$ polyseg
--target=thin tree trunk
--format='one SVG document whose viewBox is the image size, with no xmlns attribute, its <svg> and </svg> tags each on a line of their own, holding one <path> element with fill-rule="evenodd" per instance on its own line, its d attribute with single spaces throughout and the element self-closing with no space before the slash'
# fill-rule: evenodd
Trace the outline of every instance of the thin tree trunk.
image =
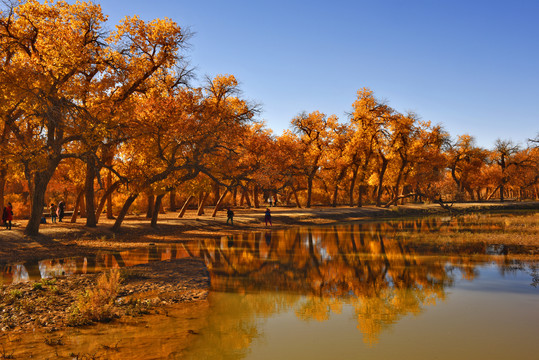
<svg viewBox="0 0 539 360">
<path fill-rule="evenodd" d="M 112 192 L 110 192 L 106 198 L 106 205 L 107 219 L 112 219 L 114 218 L 113 214 L 112 201 Z M 108 170 L 106 179 L 106 183 L 107 189 L 109 189 L 113 186 L 112 183 L 112 171 Z M 97 213 L 100 214 L 100 212 Z"/>
<path fill-rule="evenodd" d="M 260 206 L 259 202 L 258 185 L 254 185 L 253 190 L 253 198 L 254 206 L 255 208 L 259 208 Z"/>
<path fill-rule="evenodd" d="M 349 206 L 352 207 L 354 206 L 354 195 L 355 185 L 359 169 L 359 166 L 358 168 L 354 170 L 351 181 L 349 191 Z"/>
<path fill-rule="evenodd" d="M 157 226 L 158 215 L 160 211 L 159 209 L 160 209 L 162 204 L 162 200 L 165 195 L 166 194 L 159 194 L 155 199 L 155 204 L 154 209 L 151 220 L 151 226 L 152 228 L 156 228 Z"/>
<path fill-rule="evenodd" d="M 96 213 L 96 222 L 98 222 L 106 202 L 108 205 L 109 197 L 110 199 L 112 193 L 117 189 L 118 189 L 121 183 L 120 181 L 116 181 L 115 183 L 109 186 L 108 187 L 106 191 L 103 195 L 99 203 Z M 108 209 L 107 212 L 108 214 Z"/>
<path fill-rule="evenodd" d="M 233 194 L 233 206 L 236 207 L 237 205 L 237 187 L 234 187 Z"/>
<path fill-rule="evenodd" d="M 302 208 L 301 206 L 297 192 L 293 186 L 291 187 L 295 198 L 296 204 L 298 208 Z"/>
<path fill-rule="evenodd" d="M 95 160 L 93 156 L 88 156 L 86 160 L 86 164 L 87 166 L 86 171 L 85 188 L 86 218 L 86 227 L 96 227 L 97 222 L 95 212 L 95 196 L 94 181 L 96 174 Z"/>
<path fill-rule="evenodd" d="M 130 207 L 135 200 L 138 196 L 138 194 L 131 194 L 126 200 L 116 219 L 116 220 L 112 228 L 112 231 L 117 232 L 120 228 L 122 223 Z"/>
<path fill-rule="evenodd" d="M 388 161 L 386 158 L 382 158 L 382 166 L 379 177 L 378 192 L 376 202 L 376 206 L 379 207 L 381 206 L 381 199 L 384 188 L 383 187 L 383 181 L 384 175 L 387 169 Z"/>
<path fill-rule="evenodd" d="M 78 194 L 76 198 L 76 199 L 72 216 L 70 220 L 71 223 L 75 223 L 77 219 L 78 215 L 79 208 L 81 208 L 81 205 L 84 193 L 84 190 L 80 190 Z"/>
<path fill-rule="evenodd" d="M 306 207 L 309 208 L 311 207 L 312 185 L 313 187 L 313 177 L 310 177 L 309 175 L 308 180 L 307 197 L 307 202 Z"/>
<path fill-rule="evenodd" d="M 252 206 L 248 191 L 244 187 L 243 192 L 246 203 L 248 207 L 249 208 L 253 207 Z"/>
<path fill-rule="evenodd" d="M 86 212 L 85 197 L 83 192 L 83 195 L 81 199 L 80 206 L 79 205 L 80 214 L 81 218 L 86 218 L 87 216 Z"/>
<path fill-rule="evenodd" d="M 206 193 L 204 192 L 200 194 L 198 211 L 197 212 L 197 216 L 200 216 L 204 214 L 204 205 L 206 200 L 209 195 L 209 193 Z"/>
<path fill-rule="evenodd" d="M 188 205 L 194 197 L 193 195 L 189 195 L 189 196 L 182 207 L 177 217 L 180 218 L 182 218 L 183 217 L 188 206 Z"/>
<path fill-rule="evenodd" d="M 216 215 L 219 209 L 221 204 L 227 195 L 228 193 L 228 187 L 222 194 L 218 201 L 217 202 L 215 206 L 214 210 L 212 214 L 212 217 L 216 217 Z"/>
<path fill-rule="evenodd" d="M 333 195 L 332 207 L 336 207 L 337 203 L 338 190 L 339 190 L 338 186 L 336 183 Z"/>
<path fill-rule="evenodd" d="M 4 167 L 2 167 L 0 171 L 0 211 L 2 211 L 4 207 L 5 188 L 7 173 L 7 169 Z"/>
</svg>

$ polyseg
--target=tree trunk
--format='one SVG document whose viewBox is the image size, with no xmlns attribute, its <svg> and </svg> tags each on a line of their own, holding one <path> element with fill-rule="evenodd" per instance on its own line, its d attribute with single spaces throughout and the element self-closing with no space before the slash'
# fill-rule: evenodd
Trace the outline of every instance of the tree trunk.
<svg viewBox="0 0 539 360">
<path fill-rule="evenodd" d="M 96 227 L 97 222 L 95 214 L 95 198 L 94 181 L 96 174 L 95 160 L 93 156 L 89 156 L 86 160 L 86 164 L 87 166 L 86 171 L 85 188 L 85 192 L 86 214 L 87 214 L 86 221 L 86 227 Z"/>
<path fill-rule="evenodd" d="M 215 206 L 214 210 L 212 214 L 212 217 L 216 217 L 216 215 L 219 209 L 221 204 L 225 198 L 228 193 L 228 187 L 222 194 L 221 196 L 217 202 Z"/>
<path fill-rule="evenodd" d="M 138 194 L 131 194 L 126 200 L 116 219 L 116 220 L 111 230 L 115 232 L 117 232 L 120 228 L 123 221 L 130 207 L 135 200 L 138 196 Z"/>
<path fill-rule="evenodd" d="M 81 208 L 81 205 L 84 193 L 84 190 L 80 190 L 78 194 L 76 198 L 76 199 L 72 216 L 70 221 L 71 223 L 75 223 L 77 219 L 78 215 L 79 208 Z"/>
<path fill-rule="evenodd" d="M 307 197 L 307 202 L 306 207 L 309 208 L 311 207 L 312 185 L 313 187 L 313 177 L 309 176 L 308 179 Z"/>
<path fill-rule="evenodd" d="M 0 171 L 0 211 L 3 211 L 4 206 L 5 188 L 7 173 L 7 169 L 4 167 L 2 167 Z"/>
<path fill-rule="evenodd" d="M 237 187 L 234 187 L 233 194 L 233 206 L 236 207 L 237 205 Z"/>
<path fill-rule="evenodd" d="M 83 195 L 81 199 L 80 206 L 79 205 L 80 214 L 81 218 L 86 218 L 87 216 L 86 212 L 85 197 L 83 192 Z"/>
<path fill-rule="evenodd" d="M 189 195 L 189 196 L 182 207 L 177 217 L 180 218 L 182 218 L 183 217 L 188 206 L 188 205 L 194 197 L 193 195 Z"/>
<path fill-rule="evenodd" d="M 252 207 L 252 206 L 248 191 L 246 190 L 248 189 L 243 188 L 243 192 L 244 198 L 249 209 L 250 208 Z"/>
<path fill-rule="evenodd" d="M 300 203 L 299 198 L 297 194 L 297 192 L 294 187 L 291 187 L 295 198 L 296 204 L 298 208 L 302 208 Z"/>
<path fill-rule="evenodd" d="M 258 185 L 254 185 L 253 190 L 253 196 L 254 206 L 255 208 L 259 208 L 260 206 L 259 202 Z"/>
<path fill-rule="evenodd" d="M 158 215 L 160 211 L 159 209 L 160 209 L 162 204 L 162 200 L 165 195 L 166 194 L 159 194 L 155 199 L 155 204 L 154 209 L 151 220 L 151 226 L 152 228 L 156 228 L 157 226 Z"/>
<path fill-rule="evenodd" d="M 349 206 L 352 207 L 354 206 L 354 195 L 355 185 L 359 169 L 359 166 L 358 168 L 354 170 L 351 181 L 349 191 Z"/>
<path fill-rule="evenodd" d="M 96 213 L 96 222 L 98 222 L 106 202 L 108 204 L 110 197 L 111 199 L 111 194 L 117 189 L 118 189 L 121 183 L 120 181 L 116 181 L 115 183 L 109 186 L 108 187 L 106 191 L 102 197 L 99 203 Z M 107 209 L 107 213 L 108 215 L 108 211 Z"/>
<path fill-rule="evenodd" d="M 361 183 L 358 187 L 358 202 L 357 207 L 362 207 L 363 203 L 363 193 L 364 185 L 361 185 Z"/>
<path fill-rule="evenodd" d="M 381 170 L 379 175 L 378 192 L 376 202 L 376 206 L 379 207 L 381 206 L 381 199 L 383 191 L 383 181 L 384 175 L 386 171 L 388 163 L 387 159 L 383 157 L 382 160 L 382 165 Z"/>
<path fill-rule="evenodd" d="M 220 188 L 219 184 L 215 182 L 212 187 L 213 197 L 212 202 L 215 206 L 219 200 L 220 196 Z"/>
<path fill-rule="evenodd" d="M 148 200 L 148 205 L 147 209 L 146 218 L 151 219 L 154 209 L 154 205 L 155 197 L 153 194 L 149 194 L 147 198 Z"/>
<path fill-rule="evenodd" d="M 34 236 L 38 235 L 45 202 L 45 192 L 53 172 L 37 172 L 34 174 L 33 189 L 32 194 L 31 215 L 24 232 L 27 235 Z"/>
<path fill-rule="evenodd" d="M 199 195 L 199 204 L 197 214 L 197 216 L 200 216 L 204 214 L 204 205 L 209 195 L 209 193 L 206 193 L 204 192 Z"/>
<path fill-rule="evenodd" d="M 106 198 L 106 205 L 107 205 L 106 209 L 107 215 L 107 219 L 112 219 L 114 218 L 113 214 L 112 203 L 112 192 L 110 192 Z M 109 170 L 107 173 L 106 184 L 108 190 L 112 187 L 112 172 Z M 100 214 L 100 212 L 97 213 Z"/>
<path fill-rule="evenodd" d="M 333 195 L 332 206 L 332 207 L 336 207 L 337 203 L 338 190 L 339 190 L 338 186 L 336 183 Z"/>
<path fill-rule="evenodd" d="M 176 198 L 176 193 L 173 189 L 170 193 L 169 198 L 169 204 L 170 202 L 169 210 L 173 212 L 177 211 Z"/>
</svg>

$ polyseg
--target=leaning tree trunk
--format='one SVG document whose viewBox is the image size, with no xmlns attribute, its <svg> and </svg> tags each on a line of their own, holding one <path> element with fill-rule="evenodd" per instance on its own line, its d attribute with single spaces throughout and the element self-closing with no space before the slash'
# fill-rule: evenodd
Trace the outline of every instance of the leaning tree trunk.
<svg viewBox="0 0 539 360">
<path fill-rule="evenodd" d="M 222 202 L 223 202 L 229 191 L 227 187 L 220 197 L 215 206 L 214 210 L 212 214 L 212 217 L 216 217 L 216 215 L 219 209 Z"/>
<path fill-rule="evenodd" d="M 154 209 L 151 220 L 151 227 L 155 228 L 157 227 L 157 223 L 158 215 L 160 211 L 161 203 L 162 205 L 162 200 L 165 194 L 159 194 L 155 199 L 155 204 Z"/>
<path fill-rule="evenodd" d="M 193 195 L 189 195 L 189 196 L 182 207 L 177 217 L 180 218 L 182 218 L 183 217 L 186 210 L 188 206 L 188 205 L 194 197 Z"/>
<path fill-rule="evenodd" d="M 135 200 L 138 196 L 138 194 L 131 194 L 126 200 L 112 228 L 112 231 L 117 232 L 120 228 L 122 223 L 130 207 Z"/>
<path fill-rule="evenodd" d="M 201 193 L 200 196 L 199 201 L 199 205 L 197 213 L 197 216 L 200 216 L 204 214 L 204 205 L 209 195 L 209 193 Z"/>
<path fill-rule="evenodd" d="M 71 223 L 75 223 L 77 219 L 78 215 L 79 208 L 81 208 L 81 205 L 84 193 L 84 190 L 80 190 L 77 196 L 72 216 L 70 220 Z"/>
<path fill-rule="evenodd" d="M 117 181 L 113 184 L 108 186 L 107 190 L 106 191 L 102 197 L 99 203 L 98 207 L 96 211 L 96 222 L 98 222 L 106 202 L 108 205 L 109 199 L 110 199 L 113 192 L 117 189 L 118 189 L 121 183 L 120 181 Z M 108 209 L 107 211 L 107 216 L 108 214 Z"/>
</svg>

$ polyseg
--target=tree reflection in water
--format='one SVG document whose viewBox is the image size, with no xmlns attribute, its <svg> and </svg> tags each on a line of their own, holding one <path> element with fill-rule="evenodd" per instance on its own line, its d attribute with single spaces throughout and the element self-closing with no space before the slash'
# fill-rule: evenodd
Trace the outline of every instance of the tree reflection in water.
<svg viewBox="0 0 539 360">
<path fill-rule="evenodd" d="M 522 226 L 527 220 L 511 220 L 506 217 L 499 217 L 494 221 L 485 216 L 470 215 L 450 218 L 426 218 L 418 220 L 348 224 L 339 226 L 301 227 L 282 231 L 245 234 L 201 241 L 152 246 L 146 249 L 112 253 L 100 253 L 93 257 L 53 260 L 4 266 L 2 278 L 6 283 L 56 275 L 92 272 L 107 268 L 130 266 L 142 263 L 187 257 L 199 257 L 204 259 L 210 272 L 212 288 L 211 300 L 211 314 L 208 318 L 207 328 L 212 330 L 200 338 L 206 350 L 215 349 L 245 350 L 257 335 L 258 321 L 292 309 L 298 319 L 324 321 L 347 306 L 353 308 L 359 329 L 366 343 L 375 343 L 382 331 L 409 314 L 419 315 L 426 306 L 445 300 L 447 288 L 453 285 L 458 275 L 472 281 L 477 275 L 476 265 L 496 263 L 502 273 L 525 269 L 532 277 L 532 285 L 537 285 L 537 259 L 537 246 L 523 241 L 515 243 L 514 238 L 536 237 L 537 226 Z"/>
</svg>

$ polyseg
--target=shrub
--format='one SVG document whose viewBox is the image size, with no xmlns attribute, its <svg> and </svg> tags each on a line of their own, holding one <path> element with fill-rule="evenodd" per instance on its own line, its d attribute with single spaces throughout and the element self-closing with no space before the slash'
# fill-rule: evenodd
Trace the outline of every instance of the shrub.
<svg viewBox="0 0 539 360">
<path fill-rule="evenodd" d="M 109 272 L 101 274 L 97 281 L 96 287 L 81 294 L 76 302 L 71 309 L 71 313 L 68 319 L 68 325 L 77 326 L 88 324 L 97 321 L 101 322 L 110 321 L 115 315 L 115 308 L 114 303 L 119 290 L 120 278 L 120 273 L 118 269 L 114 269 Z"/>
</svg>

